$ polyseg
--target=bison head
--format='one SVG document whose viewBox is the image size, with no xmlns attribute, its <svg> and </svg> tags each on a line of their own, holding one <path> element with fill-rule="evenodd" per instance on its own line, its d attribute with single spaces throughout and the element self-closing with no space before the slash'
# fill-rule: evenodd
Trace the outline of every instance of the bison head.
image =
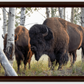
<svg viewBox="0 0 84 84">
<path fill-rule="evenodd" d="M 53 37 L 53 35 L 50 29 L 45 25 L 41 25 L 35 24 L 37 25 L 32 26 L 29 31 L 30 39 L 31 49 L 33 52 L 34 54 L 35 52 L 35 59 L 38 61 L 42 54 L 47 54 L 48 52 L 46 51 L 48 51 L 50 47 L 49 48 L 50 45 L 49 44 L 51 41 Z"/>
</svg>

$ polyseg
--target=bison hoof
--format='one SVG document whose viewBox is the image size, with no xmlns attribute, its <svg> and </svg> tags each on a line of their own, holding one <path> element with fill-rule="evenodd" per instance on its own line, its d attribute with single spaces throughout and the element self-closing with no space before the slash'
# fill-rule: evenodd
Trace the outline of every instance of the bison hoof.
<svg viewBox="0 0 84 84">
<path fill-rule="evenodd" d="M 62 67 L 59 67 L 58 70 L 62 70 Z"/>
</svg>

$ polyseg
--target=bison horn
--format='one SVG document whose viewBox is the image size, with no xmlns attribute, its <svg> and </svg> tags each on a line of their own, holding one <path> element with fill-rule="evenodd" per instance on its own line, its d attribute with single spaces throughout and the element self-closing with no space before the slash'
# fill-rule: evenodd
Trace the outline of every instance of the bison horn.
<svg viewBox="0 0 84 84">
<path fill-rule="evenodd" d="M 47 32 L 41 35 L 46 36 L 48 35 L 48 28 L 46 27 Z"/>
</svg>

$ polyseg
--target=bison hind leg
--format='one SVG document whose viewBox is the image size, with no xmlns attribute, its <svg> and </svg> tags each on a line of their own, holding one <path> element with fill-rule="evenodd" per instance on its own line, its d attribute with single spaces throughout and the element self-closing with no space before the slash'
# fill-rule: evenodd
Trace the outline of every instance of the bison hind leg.
<svg viewBox="0 0 84 84">
<path fill-rule="evenodd" d="M 19 73 L 20 72 L 20 68 L 21 60 L 17 60 L 17 64 L 18 68 L 17 73 Z"/>
<path fill-rule="evenodd" d="M 84 47 L 82 47 L 82 62 L 84 62 Z"/>
<path fill-rule="evenodd" d="M 73 56 L 73 60 L 70 67 L 72 67 L 74 64 L 76 60 L 77 56 L 76 52 L 75 50 L 72 54 Z"/>
</svg>

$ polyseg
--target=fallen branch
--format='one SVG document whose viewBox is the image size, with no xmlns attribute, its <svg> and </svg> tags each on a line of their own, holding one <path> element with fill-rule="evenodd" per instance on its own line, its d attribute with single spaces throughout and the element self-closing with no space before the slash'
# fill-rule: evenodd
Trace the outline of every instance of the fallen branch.
<svg viewBox="0 0 84 84">
<path fill-rule="evenodd" d="M 0 47 L 0 62 L 7 74 L 7 76 L 19 76 L 17 74 L 9 62 L 6 56 L 2 50 L 1 49 Z"/>
</svg>

